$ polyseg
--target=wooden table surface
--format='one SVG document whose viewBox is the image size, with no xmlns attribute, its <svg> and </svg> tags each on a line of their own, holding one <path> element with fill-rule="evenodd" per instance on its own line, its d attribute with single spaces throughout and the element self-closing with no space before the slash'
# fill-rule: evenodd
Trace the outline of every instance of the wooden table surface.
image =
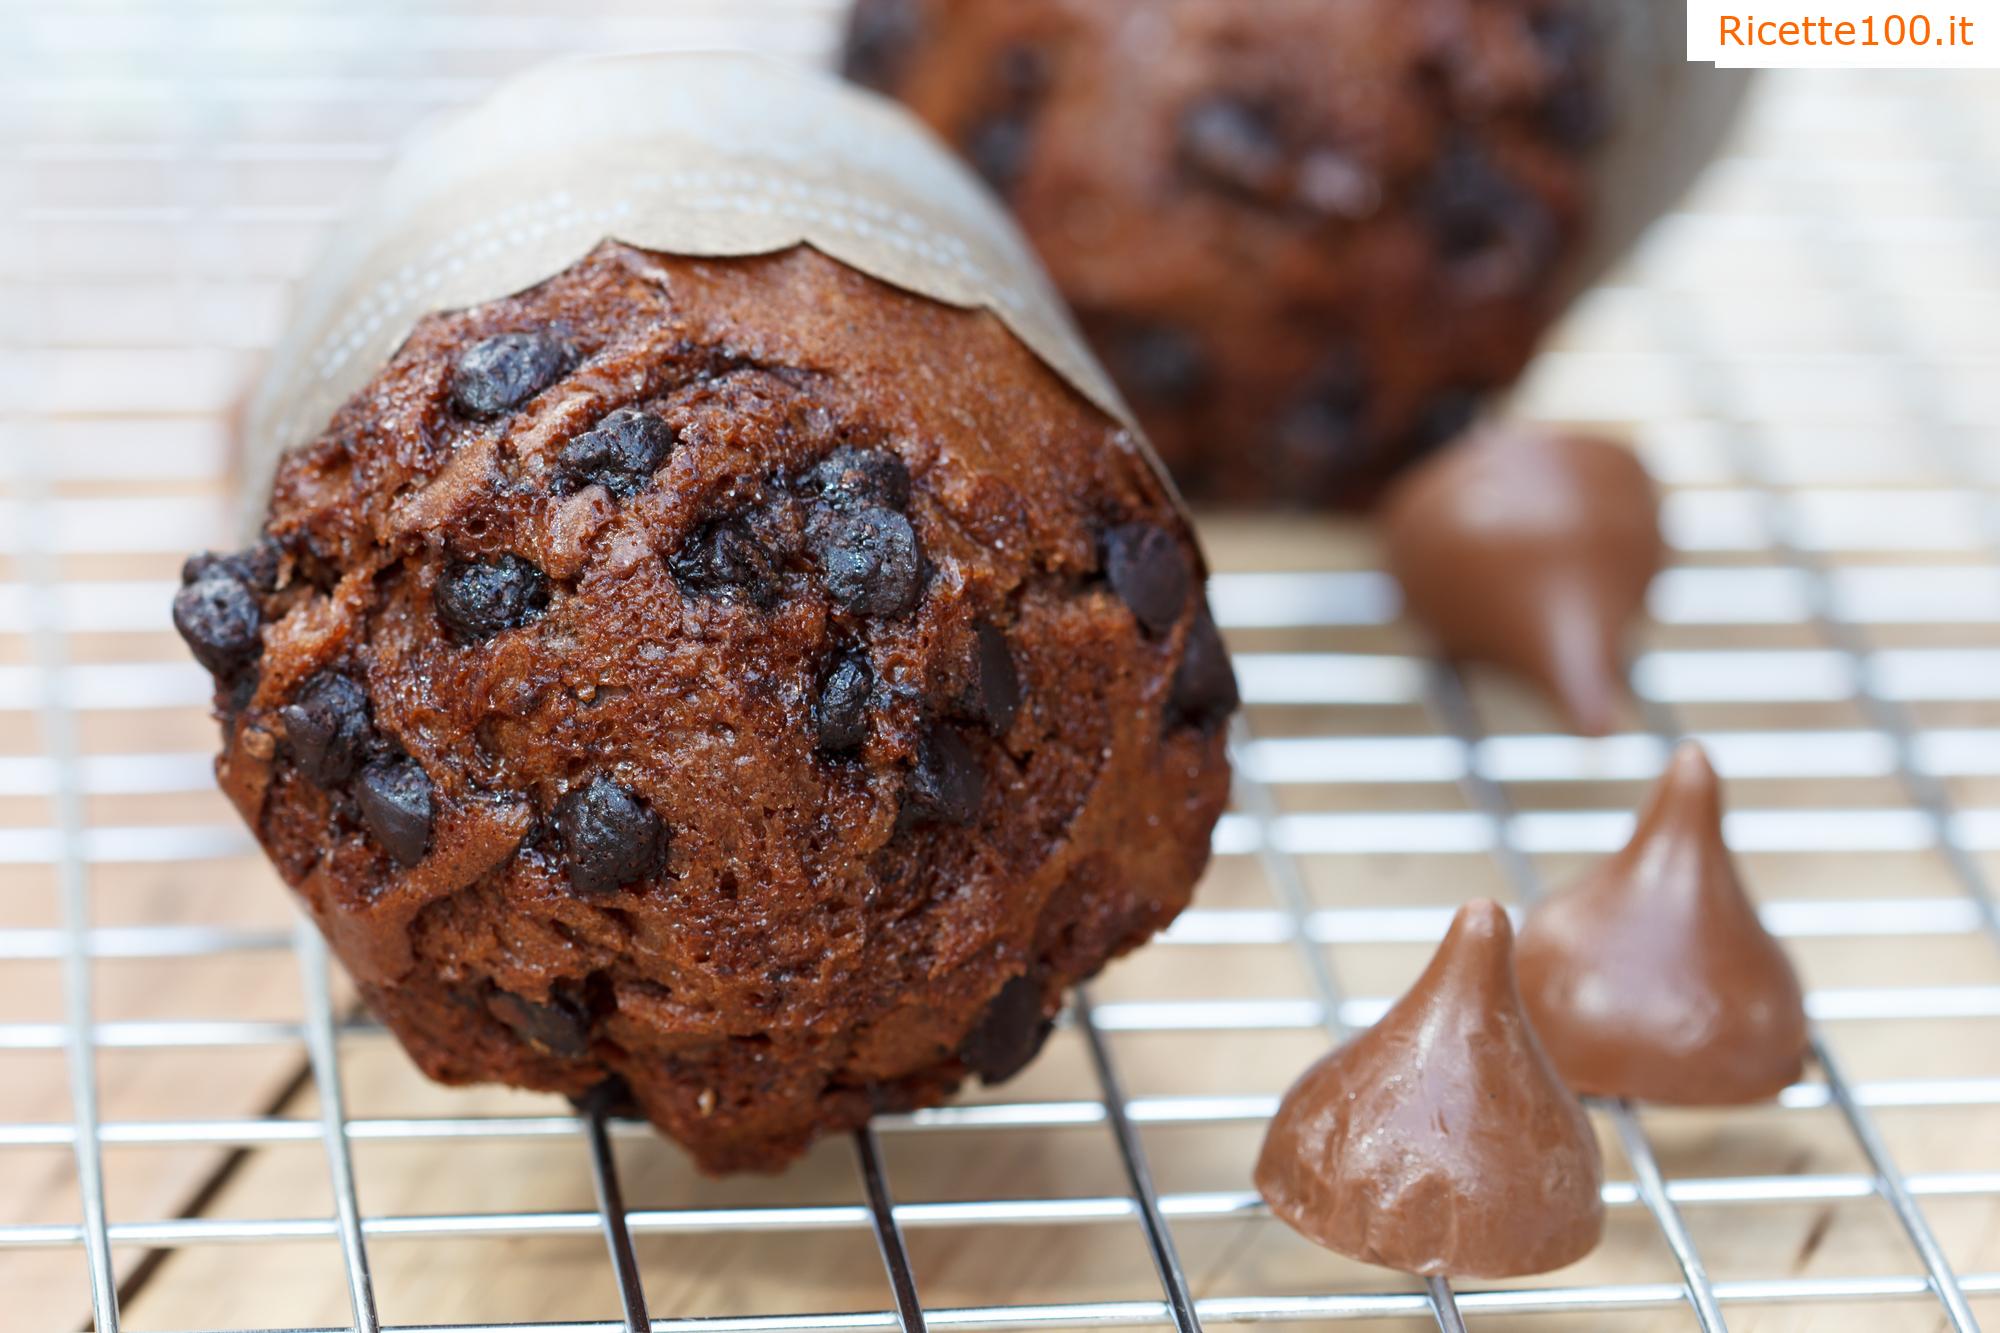
<svg viewBox="0 0 2000 1333">
<path fill-rule="evenodd" d="M 173 574 L 185 550 L 225 537 L 226 418 L 331 215 L 411 122 L 550 50 L 739 42 L 821 57 L 834 19 L 830 2 L 611 4 L 575 20 L 511 1 L 246 13 L 222 3 L 111 4 L 102 12 L 28 3 L 0 73 L 0 789 L 0 1330 L 91 1326 L 66 1005 L 81 981 L 98 1028 L 92 1069 L 123 1327 L 142 1331 L 347 1326 L 353 1317 L 301 1026 L 308 1017 L 289 901 L 207 781 L 202 681 L 165 624 Z M 1984 76 L 1821 74 L 1769 78 L 1732 153 L 1641 257 L 1563 326 L 1509 410 L 1628 438 L 1667 485 L 1679 568 L 1659 589 L 1639 671 L 1684 727 L 1739 737 L 1728 797 L 1745 819 L 1745 875 L 1786 932 L 1835 1052 L 1979 1314 L 2000 1327 L 2000 939 L 1981 931 L 1967 879 L 2000 873 L 1999 465 L 2000 85 Z M 1387 999 L 1414 977 L 1453 903 L 1510 891 L 1455 777 L 1412 629 L 1378 613 L 1369 534 L 1351 522 L 1204 516 L 1228 638 L 1244 659 L 1270 799 L 1300 833 L 1294 863 L 1327 938 L 1312 946 L 1349 997 Z M 1173 1098 L 1270 1098 L 1326 1047 L 1312 978 L 1261 860 L 1240 839 L 1243 796 L 1188 924 L 1095 984 L 1116 1071 L 1149 1116 L 1139 1130 L 1190 1285 L 1215 1324 L 1241 1299 L 1415 1290 L 1406 1279 L 1320 1253 L 1238 1199 L 1262 1130 L 1256 1115 L 1175 1122 Z M 379 1315 L 389 1325 L 616 1319 L 584 1139 L 554 1121 L 532 1134 L 399 1138 L 411 1118 L 561 1117 L 562 1103 L 512 1092 L 431 1087 L 383 1036 L 357 1021 L 337 1043 Z M 964 1100 L 1082 1106 L 1067 1128 L 883 1128 L 884 1165 L 898 1203 L 1074 1200 L 1073 1220 L 955 1226 L 939 1208 L 906 1219 L 918 1291 L 929 1309 L 1161 1300 L 1080 1036 L 1071 1028 L 1016 1082 Z M 1918 1278 L 1923 1267 L 1813 1070 L 1784 1105 L 1725 1113 L 1642 1110 L 1641 1123 L 1712 1277 L 1740 1297 L 1756 1283 Z M 884 1311 L 892 1304 L 848 1141 L 827 1142 L 785 1177 L 705 1181 L 668 1145 L 634 1129 L 614 1139 L 628 1205 L 657 1212 L 635 1244 L 655 1318 Z M 1561 778 L 1507 782 L 1549 883 L 1570 876 L 1643 789 L 1646 718 L 1608 746 L 1536 751 L 1553 721 L 1509 683 L 1475 674 L 1470 686 L 1485 728 Z M 1730 1302 L 1737 1330 L 1945 1328 L 1934 1296 Z M 1625 1192 L 1598 1252 L 1568 1271 L 1492 1289 L 1679 1283 L 1659 1226 Z M 1935 770 L 1968 863 L 1955 864 L 1914 802 L 1862 687 L 1889 693 Z M 1472 1317 L 1473 1328 L 1694 1328 L 1687 1306 Z M 683 1210 L 828 1206 L 818 1224 L 759 1230 L 674 1227 Z M 1162 1000 L 1242 1022 L 1144 1031 Z M 65 903 L 90 927 L 90 960 L 66 971 Z M 1813 623 L 1799 592 L 1832 587 L 1838 626 Z M 1634 1176 L 1600 1113 L 1611 1180 Z M 60 778 L 77 794 L 68 841 Z M 1266 571 L 1339 577 L 1258 583 Z M 1773 542 L 1775 514 L 1805 554 Z"/>
</svg>

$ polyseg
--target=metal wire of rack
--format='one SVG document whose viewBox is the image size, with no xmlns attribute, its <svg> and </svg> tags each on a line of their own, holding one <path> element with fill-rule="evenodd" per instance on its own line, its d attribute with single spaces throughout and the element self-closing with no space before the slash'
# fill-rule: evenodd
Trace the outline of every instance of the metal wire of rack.
<svg viewBox="0 0 2000 1333">
<path fill-rule="evenodd" d="M 829 1204 L 786 1182 L 742 1201 L 636 1201 L 666 1152 L 642 1126 L 530 1103 L 442 1097 L 414 1114 L 348 1096 L 385 1034 L 349 1006 L 316 933 L 258 905 L 283 902 L 208 788 L 201 679 L 162 633 L 173 559 L 216 538 L 226 390 L 257 350 L 336 201 L 419 112 L 473 96 L 496 75 L 557 49 L 743 43 L 823 54 L 833 0 L 606 8 L 587 22 L 512 3 L 259 12 L 209 0 L 162 7 L 13 5 L 0 103 L 0 460 L 0 1198 L 0 1285 L 15 1295 L 0 1325 L 180 1328 L 248 1325 L 181 1270 L 221 1248 L 330 1247 L 339 1303 L 258 1326 L 811 1333 L 856 1329 L 1177 1327 L 1333 1320 L 1481 1328 L 1578 1315 L 1623 1326 L 1770 1327 L 1852 1316 L 1853 1327 L 1972 1328 L 2000 1307 L 2000 942 L 1991 867 L 2000 844 L 2000 528 L 1991 374 L 2000 101 L 1987 85 L 1912 75 L 1770 79 L 1749 144 L 1628 273 L 1587 305 L 1520 395 L 1524 413 L 1627 424 L 1667 482 L 1677 565 L 1655 588 L 1653 637 L 1634 661 L 1635 726 L 1601 743 L 1560 737 L 1505 687 L 1431 664 L 1398 618 L 1394 592 L 1344 533 L 1212 523 L 1216 613 L 1236 648 L 1249 711 L 1235 732 L 1237 800 L 1216 833 L 1216 882 L 1158 946 L 1078 993 L 1063 1026 L 1076 1058 L 1061 1077 L 875 1123 L 851 1142 L 853 1193 Z M 1767 1111 L 1731 1113 L 1693 1132 L 1640 1106 L 1593 1107 L 1628 1175 L 1605 1185 L 1615 1225 L 1630 1225 L 1616 1265 L 1456 1292 L 1298 1252 L 1239 1176 L 1193 1189 L 1178 1134 L 1221 1131 L 1251 1143 L 1296 1061 L 1235 1092 L 1224 1046 L 1276 1035 L 1307 1051 L 1380 1014 L 1403 962 L 1421 961 L 1470 881 L 1530 899 L 1569 861 L 1618 845 L 1634 791 L 1683 732 L 1702 735 L 1739 798 L 1728 828 L 1775 929 L 1807 963 L 1817 1071 Z M 445 1239 L 526 1242 L 596 1237 L 597 1260 L 563 1268 L 603 1314 L 400 1312 L 409 1288 L 379 1280 L 383 1249 Z M 693 1314 L 662 1298 L 662 1251 L 739 1235 L 766 1245 L 866 1236 L 881 1259 L 878 1302 L 768 1277 L 731 1289 L 774 1300 Z M 580 1144 L 591 1201 L 554 1208 L 503 1192 L 453 1208 L 379 1207 L 367 1155 L 402 1146 L 479 1175 L 475 1152 Z M 1144 1253 L 1127 1288 L 968 1280 L 935 1243 L 1054 1234 L 1041 1256 L 1130 1229 Z M 1061 1136 L 1095 1133 L 1110 1174 L 1065 1192 L 1058 1167 L 964 1198 L 900 1152 L 924 1141 L 1007 1142 L 1008 1162 L 1067 1161 Z M 1767 1208 L 1881 1206 L 1890 1222 L 1847 1272 L 1814 1265 L 1819 1219 L 1785 1265 L 1735 1262 Z M 267 962 L 290 970 L 296 1010 L 199 987 L 188 1016 L 136 1002 L 109 967 L 143 964 L 162 989 L 203 972 L 250 978 Z M 322 1155 L 312 1194 L 234 1193 L 288 1147 Z M 233 1053 L 258 1061 L 256 1088 L 164 1093 Z M 58 1204 L 5 1212 L 45 1183 L 50 1153 L 63 1162 Z M 1915 889 L 1866 868 L 1937 858 Z M 1160 986 L 1180 966 L 1241 989 Z M 1944 1155 L 1910 1116 L 1940 1118 L 1954 1142 Z M 1442 863 L 1442 886 L 1402 876 L 1419 859 Z M 1886 187 L 1912 203 L 1887 211 L 1858 197 Z M 1703 247 L 1751 256 L 1713 272 Z"/>
</svg>

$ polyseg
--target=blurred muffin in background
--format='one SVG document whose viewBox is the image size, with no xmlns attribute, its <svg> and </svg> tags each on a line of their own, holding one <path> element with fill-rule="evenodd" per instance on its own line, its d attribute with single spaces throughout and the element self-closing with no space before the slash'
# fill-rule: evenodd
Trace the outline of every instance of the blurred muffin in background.
<svg viewBox="0 0 2000 1333">
<path fill-rule="evenodd" d="M 1011 206 L 1174 473 L 1191 496 L 1215 502 L 1320 506 L 1364 504 L 1396 468 L 1457 434 L 1486 394 L 1514 380 L 1559 309 L 1586 234 L 1592 160 L 1605 136 L 1603 5 L 1586 0 L 858 0 L 844 53 L 849 77 L 906 101 L 976 166 Z"/>
</svg>

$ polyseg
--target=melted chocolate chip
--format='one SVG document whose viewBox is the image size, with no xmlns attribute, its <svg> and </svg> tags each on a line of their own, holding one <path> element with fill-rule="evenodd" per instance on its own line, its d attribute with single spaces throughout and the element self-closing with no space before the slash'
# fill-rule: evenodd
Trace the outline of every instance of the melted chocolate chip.
<svg viewBox="0 0 2000 1333">
<path fill-rule="evenodd" d="M 833 668 L 822 683 L 816 709 L 818 744 L 821 750 L 832 753 L 850 749 L 862 742 L 867 734 L 867 703 L 873 684 L 873 673 L 866 659 L 857 655 L 843 657 Z"/>
<path fill-rule="evenodd" d="M 644 1120 L 645 1113 L 626 1079 L 618 1075 L 614 1075 L 594 1085 L 583 1094 L 568 1098 L 574 1106 L 587 1112 L 600 1114 L 608 1118 Z"/>
<path fill-rule="evenodd" d="M 964 154 L 984 179 L 1003 195 L 1009 192 L 1025 171 L 1033 138 L 1033 120 L 1049 81 L 1048 63 L 1040 51 L 1028 46 L 1014 46 L 1003 50 L 993 69 L 993 104 L 985 116 L 974 123 L 963 139 Z"/>
<path fill-rule="evenodd" d="M 1178 130 L 1181 158 L 1192 175 L 1219 189 L 1269 203 L 1281 201 L 1289 188 L 1287 154 L 1271 112 L 1229 94 L 1217 94 L 1192 104 L 1183 113 Z"/>
<path fill-rule="evenodd" d="M 1436 392 L 1425 404 L 1410 432 L 1405 449 L 1405 458 L 1412 461 L 1450 442 L 1463 434 L 1474 418 L 1479 400 L 1477 390 L 1461 387 L 1447 387 Z"/>
<path fill-rule="evenodd" d="M 227 577 L 258 591 L 270 592 L 276 589 L 280 550 L 274 542 L 266 539 L 253 547 L 229 553 L 204 552 L 191 556 L 184 562 L 181 573 L 182 585 L 192 584 L 210 577 Z"/>
<path fill-rule="evenodd" d="M 1020 681 L 1011 650 L 1003 632 L 990 622 L 982 621 L 975 628 L 976 670 L 972 702 L 978 715 L 982 717 L 995 735 L 1004 736 L 1011 728 L 1021 701 Z"/>
<path fill-rule="evenodd" d="M 259 676 L 257 671 L 250 670 L 239 676 L 230 687 L 225 703 L 227 717 L 233 722 L 249 705 L 254 697 L 258 683 Z"/>
<path fill-rule="evenodd" d="M 963 147 L 964 155 L 982 178 L 1003 196 L 1010 192 L 1025 170 L 1032 134 L 1030 125 L 1024 116 L 1016 112 L 1004 112 L 985 119 L 976 124 L 966 136 Z"/>
<path fill-rule="evenodd" d="M 1032 974 L 1011 978 L 996 995 L 980 1018 L 959 1045 L 958 1058 L 987 1084 L 1004 1081 L 1025 1067 L 1041 1049 L 1054 1024 L 1043 1013 L 1042 986 Z"/>
<path fill-rule="evenodd" d="M 843 72 L 849 80 L 886 93 L 899 82 L 921 31 L 917 0 L 858 0 L 851 17 L 843 55 Z"/>
<path fill-rule="evenodd" d="M 756 606 L 767 606 L 775 600 L 779 587 L 778 569 L 771 555 L 739 518 L 715 522 L 698 531 L 669 560 L 669 567 L 684 591 L 715 597 L 746 600 Z"/>
<path fill-rule="evenodd" d="M 898 456 L 885 450 L 842 445 L 817 462 L 804 477 L 801 489 L 806 496 L 842 510 L 876 505 L 899 511 L 907 508 L 911 490 L 909 471 Z"/>
<path fill-rule="evenodd" d="M 558 454 L 553 475 L 554 490 L 565 495 L 593 484 L 601 485 L 614 496 L 629 498 L 645 488 L 678 441 L 671 427 L 657 414 L 626 408 L 611 412 L 587 432 L 571 440 Z"/>
<path fill-rule="evenodd" d="M 983 797 L 985 774 L 976 755 L 954 729 L 942 726 L 935 729 L 926 740 L 910 778 L 905 813 L 914 820 L 965 826 L 975 821 Z"/>
<path fill-rule="evenodd" d="M 1046 91 L 1051 79 L 1050 63 L 1043 51 L 1033 46 L 1013 44 L 1000 53 L 994 65 L 994 84 L 1002 98 L 1016 105 L 1023 105 L 1041 97 Z"/>
<path fill-rule="evenodd" d="M 506 554 L 487 560 L 455 561 L 446 566 L 433 594 L 437 615 L 448 631 L 460 642 L 475 642 L 534 620 L 548 605 L 547 581 L 537 566 L 515 555 Z"/>
<path fill-rule="evenodd" d="M 1144 324 L 1125 327 L 1102 339 L 1105 356 L 1116 379 L 1135 398 L 1157 407 L 1180 407 L 1194 401 L 1207 386 L 1209 374 L 1200 340 L 1188 330 L 1164 324 Z"/>
<path fill-rule="evenodd" d="M 1146 631 L 1155 635 L 1166 633 L 1179 617 L 1187 598 L 1190 582 L 1187 559 L 1179 543 L 1167 530 L 1149 523 L 1128 523 L 1111 529 L 1105 536 L 1103 557 L 1106 576 L 1114 592 L 1123 600 Z"/>
<path fill-rule="evenodd" d="M 1171 682 L 1169 704 L 1173 716 L 1181 722 L 1210 733 L 1239 707 L 1240 697 L 1227 649 L 1208 610 L 1204 607 L 1196 616 L 1188 633 L 1181 661 Z"/>
<path fill-rule="evenodd" d="M 497 988 L 488 995 L 488 1009 L 502 1022 L 524 1040 L 547 1054 L 568 1059 L 580 1059 L 590 1051 L 589 1015 L 580 1003 L 560 991 L 552 991 L 548 1003 L 536 1002 Z"/>
<path fill-rule="evenodd" d="M 1274 438 L 1282 474 L 1294 478 L 1306 493 L 1319 493 L 1352 471 L 1367 443 L 1362 424 L 1367 402 L 1364 378 L 1350 358 L 1334 359 L 1322 369 L 1299 399 L 1280 416 Z"/>
<path fill-rule="evenodd" d="M 570 362 L 570 351 L 560 338 L 547 330 L 498 334 L 476 342 L 459 355 L 451 381 L 452 401 L 461 413 L 471 416 L 491 416 L 511 411 L 541 392 L 562 375 Z"/>
<path fill-rule="evenodd" d="M 262 610 L 255 595 L 245 583 L 224 573 L 211 572 L 180 589 L 173 599 L 172 618 L 174 626 L 200 664 L 214 676 L 227 679 L 253 663 L 261 652 Z"/>
<path fill-rule="evenodd" d="M 359 684 L 347 676 L 324 671 L 308 680 L 291 702 L 280 709 L 289 748 L 301 772 L 324 788 L 346 780 L 357 769 L 371 739 L 368 696 Z"/>
<path fill-rule="evenodd" d="M 1599 142 L 1608 126 L 1607 109 L 1597 87 L 1595 65 L 1599 41 L 1597 32 L 1585 14 L 1569 8 L 1554 8 L 1533 13 L 1529 19 L 1530 31 L 1549 71 L 1549 84 L 1541 108 L 1542 130 L 1558 145 L 1572 151 L 1582 151 Z"/>
<path fill-rule="evenodd" d="M 1541 203 L 1497 168 L 1480 150 L 1461 142 L 1441 157 L 1424 192 L 1424 207 L 1438 253 L 1481 293 L 1520 292 L 1545 273 L 1557 253 L 1555 224 Z"/>
<path fill-rule="evenodd" d="M 815 518 L 808 532 L 828 591 L 843 612 L 892 618 L 911 611 L 921 594 L 924 570 L 917 538 L 908 519 L 894 510 L 871 506 L 847 512 L 824 512 Z"/>
<path fill-rule="evenodd" d="M 659 818 L 631 790 L 600 774 L 585 787 L 567 793 L 558 804 L 555 820 L 567 853 L 567 875 L 574 889 L 589 894 L 608 893 L 651 874 L 658 868 L 665 849 L 666 832 Z"/>
<path fill-rule="evenodd" d="M 434 813 L 432 783 L 421 766 L 406 756 L 375 761 L 363 768 L 355 785 L 355 796 L 363 824 L 378 844 L 400 865 L 406 868 L 421 862 L 429 846 Z"/>
</svg>

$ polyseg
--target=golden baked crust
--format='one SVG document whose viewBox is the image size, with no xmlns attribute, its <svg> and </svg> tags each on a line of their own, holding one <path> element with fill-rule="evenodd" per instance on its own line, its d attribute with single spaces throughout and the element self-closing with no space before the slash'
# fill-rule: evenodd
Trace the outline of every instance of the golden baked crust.
<svg viewBox="0 0 2000 1333">
<path fill-rule="evenodd" d="M 995 318 L 901 293 L 804 248 L 753 259 L 680 260 L 610 244 L 520 296 L 424 319 L 386 367 L 278 471 L 264 547 L 190 562 L 176 620 L 218 679 L 222 784 L 378 1013 L 429 1075 L 450 1082 L 494 1080 L 578 1096 L 609 1084 L 713 1170 L 780 1166 L 819 1134 L 943 1097 L 971 1071 L 1002 1078 L 1031 1057 L 1065 987 L 1166 924 L 1187 901 L 1229 784 L 1220 724 L 1236 700 L 1200 591 L 1201 558 L 1184 520 L 1132 440 L 1047 370 Z"/>
</svg>

